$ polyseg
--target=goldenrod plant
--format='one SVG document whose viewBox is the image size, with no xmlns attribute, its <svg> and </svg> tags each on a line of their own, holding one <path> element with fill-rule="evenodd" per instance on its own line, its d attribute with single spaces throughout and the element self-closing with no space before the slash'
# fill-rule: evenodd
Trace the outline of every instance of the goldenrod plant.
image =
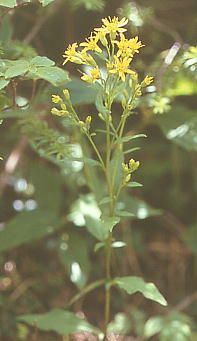
<svg viewBox="0 0 197 341">
<path fill-rule="evenodd" d="M 84 121 L 81 120 L 80 116 L 73 106 L 68 89 L 63 90 L 63 96 L 52 94 L 52 102 L 58 105 L 52 108 L 51 113 L 68 119 L 74 126 L 78 128 L 81 134 L 86 136 L 95 154 L 96 160 L 105 180 L 106 188 L 105 190 L 106 194 L 98 204 L 101 208 L 101 215 L 98 221 L 87 219 L 86 222 L 88 230 L 100 241 L 97 244 L 96 249 L 103 247 L 105 254 L 105 278 L 94 283 L 90 288 L 94 288 L 102 284 L 105 286 L 105 302 L 104 333 L 106 336 L 108 327 L 111 317 L 110 312 L 111 298 L 111 287 L 115 285 L 131 294 L 140 291 L 146 297 L 166 306 L 167 302 L 152 283 L 145 283 L 142 278 L 129 276 L 125 277 L 113 277 L 111 267 L 112 251 L 114 242 L 113 229 L 118 227 L 122 219 L 132 216 L 132 212 L 126 212 L 118 209 L 118 204 L 122 191 L 127 187 L 137 187 L 142 185 L 134 181 L 134 173 L 141 164 L 131 157 L 128 163 L 124 156 L 124 143 L 139 137 L 147 137 L 143 134 L 136 135 L 132 134 L 124 136 L 127 125 L 127 119 L 132 115 L 140 96 L 142 96 L 143 88 L 152 83 L 153 77 L 148 75 L 141 81 L 139 80 L 138 73 L 132 69 L 132 60 L 139 51 L 144 46 L 137 36 L 129 39 L 125 36 L 127 30 L 125 27 L 128 22 L 126 18 L 119 19 L 118 17 L 108 18 L 102 19 L 102 26 L 95 29 L 85 41 L 79 44 L 75 42 L 66 49 L 63 56 L 65 60 L 63 64 L 70 62 L 82 66 L 81 79 L 96 89 L 98 93 L 96 106 L 98 110 L 98 116 L 103 123 L 105 139 L 105 146 L 104 150 L 100 150 L 97 140 L 97 134 L 92 128 L 92 123 L 95 117 L 88 115 Z M 121 106 L 121 110 L 118 122 L 114 122 L 113 111 L 113 104 L 116 97 L 120 98 Z"/>
</svg>

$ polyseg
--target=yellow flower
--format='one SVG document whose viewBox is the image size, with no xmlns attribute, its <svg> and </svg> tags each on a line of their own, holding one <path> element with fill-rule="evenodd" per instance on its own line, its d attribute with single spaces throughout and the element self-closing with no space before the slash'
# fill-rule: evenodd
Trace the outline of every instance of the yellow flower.
<svg viewBox="0 0 197 341">
<path fill-rule="evenodd" d="M 92 50 L 98 52 L 98 53 L 102 53 L 102 52 L 101 48 L 97 45 L 98 40 L 96 34 L 94 37 L 91 33 L 91 36 L 85 39 L 86 41 L 87 42 L 83 42 L 79 45 L 81 46 L 85 46 L 84 51 Z"/>
<path fill-rule="evenodd" d="M 121 81 L 125 81 L 125 73 L 128 73 L 133 74 L 133 71 L 129 69 L 128 68 L 129 65 L 132 59 L 133 58 L 129 58 L 125 57 L 124 58 L 120 60 L 117 56 L 114 56 L 115 60 L 115 62 L 114 64 L 110 64 L 110 67 L 109 72 L 112 73 L 118 73 L 119 77 L 123 80 Z"/>
<path fill-rule="evenodd" d="M 138 41 L 138 36 L 136 36 L 136 37 L 129 40 L 129 47 L 132 51 L 133 49 L 133 53 L 139 53 L 139 48 L 146 46 L 142 44 L 141 41 Z"/>
<path fill-rule="evenodd" d="M 124 18 L 123 18 L 119 21 L 120 20 L 116 17 L 114 17 L 112 18 L 109 17 L 107 18 L 102 19 L 103 24 L 101 28 L 95 28 L 96 31 L 98 31 L 113 34 L 117 32 L 123 32 L 128 31 L 125 29 L 121 27 L 124 26 L 128 23 L 128 19 Z"/>
<path fill-rule="evenodd" d="M 140 162 L 138 161 L 133 160 L 135 159 L 130 159 L 129 164 L 129 169 L 130 173 L 131 173 L 138 169 L 138 168 L 140 164 Z"/>
<path fill-rule="evenodd" d="M 100 72 L 98 68 L 95 68 L 90 71 L 90 75 L 88 75 L 84 73 L 83 72 L 83 77 L 82 75 L 81 79 L 87 82 L 92 84 L 93 83 L 101 77 Z"/>
<path fill-rule="evenodd" d="M 63 61 L 63 65 L 69 61 L 72 61 L 73 57 L 76 56 L 77 52 L 76 49 L 78 46 L 78 44 L 77 43 L 73 43 L 73 44 L 68 46 L 67 50 L 65 50 L 63 57 L 65 57 L 66 58 L 64 62 Z"/>
<path fill-rule="evenodd" d="M 150 76 L 146 76 L 143 81 L 142 80 L 141 86 L 144 87 L 151 84 L 153 81 L 153 77 Z"/>
<path fill-rule="evenodd" d="M 97 31 L 99 32 L 95 32 L 95 37 L 97 38 L 94 38 L 98 40 L 96 41 L 100 40 L 101 43 L 105 46 L 107 46 L 108 43 L 106 37 L 107 32 L 103 31 Z"/>
<path fill-rule="evenodd" d="M 59 97 L 61 96 L 56 95 L 52 95 L 52 102 L 54 103 L 58 103 L 62 101 L 63 100 Z"/>
</svg>

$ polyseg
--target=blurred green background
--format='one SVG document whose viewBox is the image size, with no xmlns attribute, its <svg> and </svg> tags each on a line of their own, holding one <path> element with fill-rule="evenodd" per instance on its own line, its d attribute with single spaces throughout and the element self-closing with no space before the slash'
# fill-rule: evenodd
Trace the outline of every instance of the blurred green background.
<svg viewBox="0 0 197 341">
<path fill-rule="evenodd" d="M 72 100 L 84 119 L 89 113 L 94 117 L 92 126 L 102 128 L 102 124 L 97 117 L 94 103 L 96 92 L 82 83 L 78 70 L 71 64 L 66 64 L 66 72 L 61 71 L 63 59 L 62 54 L 69 43 L 80 42 L 96 27 L 100 26 L 101 18 L 111 16 L 128 17 L 128 34 L 133 37 L 137 36 L 146 45 L 134 59 L 133 66 L 139 73 L 141 80 L 147 74 L 154 75 L 154 83 L 149 86 L 140 101 L 135 113 L 129 119 L 126 132 L 146 133 L 147 138 L 132 142 L 132 147 L 140 146 L 140 150 L 127 155 L 141 161 L 141 166 L 133 179 L 145 185 L 139 189 L 130 189 L 124 198 L 125 208 L 136 214 L 132 221 L 125 221 L 116 232 L 116 237 L 126 242 L 129 247 L 114 250 L 113 263 L 114 274 L 119 269 L 118 275 L 141 276 L 148 281 L 154 282 L 167 299 L 169 306 L 164 308 L 143 298 L 137 294 L 128 298 L 113 292 L 112 313 L 116 316 L 111 329 L 129 340 L 174 341 L 196 340 L 197 334 L 196 324 L 197 310 L 196 304 L 197 242 L 196 202 L 197 178 L 197 114 L 196 110 L 197 78 L 196 16 L 197 4 L 195 0 L 142 0 L 138 1 L 64 0 L 44 1 L 40 3 L 50 4 L 44 8 L 38 1 L 18 1 L 18 6 L 14 8 L 5 7 L 6 1 L 0 1 L 0 120 L 0 155 L 3 159 L 0 163 L 1 170 L 0 179 L 0 314 L 1 318 L 0 341 L 33 340 L 62 340 L 62 336 L 52 332 L 46 333 L 36 330 L 16 321 L 16 316 L 22 314 L 43 313 L 54 308 L 65 308 L 69 299 L 88 282 L 101 278 L 104 272 L 102 252 L 94 252 L 95 239 L 86 232 L 84 216 L 99 214 L 96 200 L 102 197 L 102 181 L 89 165 L 74 161 L 59 161 L 67 155 L 67 146 L 72 149 L 72 157 L 81 157 L 83 151 L 77 141 L 77 134 L 67 122 L 50 116 L 51 94 L 61 92 L 65 87 L 70 90 Z M 84 314 L 92 324 L 102 327 L 104 298 L 103 289 L 98 289 L 76 303 L 71 310 Z M 12 60 L 29 61 L 37 55 L 47 57 L 57 64 L 47 66 L 50 70 L 40 68 L 36 77 L 32 65 L 31 74 L 5 78 L 5 68 Z M 119 102 L 114 105 L 114 120 L 119 114 Z M 15 102 L 20 108 L 13 107 L 13 94 L 16 89 Z M 99 143 L 102 149 L 104 143 L 101 135 Z M 86 176 L 90 179 L 91 186 L 87 187 Z M 86 340 L 87 336 L 80 334 L 81 340 Z M 83 147 L 89 153 L 88 147 L 83 142 Z"/>
</svg>

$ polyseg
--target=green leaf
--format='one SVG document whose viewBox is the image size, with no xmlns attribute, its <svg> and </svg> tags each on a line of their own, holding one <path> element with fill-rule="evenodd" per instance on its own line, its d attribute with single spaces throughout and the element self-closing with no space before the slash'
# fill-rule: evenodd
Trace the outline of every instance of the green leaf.
<svg viewBox="0 0 197 341">
<path fill-rule="evenodd" d="M 65 242 L 63 241 L 61 242 L 59 250 L 59 256 L 62 263 L 66 268 L 70 277 L 71 281 L 81 290 L 87 282 L 89 274 L 90 268 L 90 262 L 88 254 L 87 243 L 81 232 L 76 233 L 72 232 L 68 234 L 68 238 Z"/>
<path fill-rule="evenodd" d="M 49 4 L 55 0 L 39 0 L 39 1 L 42 5 L 44 7 L 48 5 Z"/>
<path fill-rule="evenodd" d="M 118 313 L 117 315 L 116 313 L 114 320 L 110 322 L 107 328 L 107 332 L 110 333 L 120 334 L 121 336 L 127 334 L 128 334 L 131 329 L 131 322 L 127 315 L 123 313 Z"/>
<path fill-rule="evenodd" d="M 125 151 L 124 150 L 124 154 L 126 154 L 130 153 L 134 151 L 140 150 L 142 148 L 138 147 L 134 147 L 134 148 L 129 149 Z"/>
<path fill-rule="evenodd" d="M 113 227 L 121 220 L 117 217 L 108 217 L 100 219 L 96 219 L 92 217 L 88 216 L 85 217 L 86 222 L 86 226 L 89 232 L 96 238 L 101 241 L 102 241 L 106 240 L 109 234 L 113 229 Z"/>
<path fill-rule="evenodd" d="M 109 197 L 104 197 L 103 199 L 99 201 L 98 205 L 100 206 L 107 203 L 111 202 L 113 200 Z"/>
<path fill-rule="evenodd" d="M 141 292 L 145 298 L 150 299 L 159 303 L 162 305 L 166 306 L 167 304 L 166 300 L 165 299 L 161 294 L 153 283 L 146 283 L 142 278 L 138 277 L 130 276 L 126 276 L 128 277 L 118 277 L 113 280 L 113 284 L 114 283 L 120 287 L 120 288 L 125 290 L 128 294 L 133 294 L 137 292 Z"/>
<path fill-rule="evenodd" d="M 127 217 L 131 217 L 136 216 L 132 213 L 127 211 L 116 211 L 116 213 L 118 216 Z"/>
<path fill-rule="evenodd" d="M 0 79 L 0 90 L 4 88 L 9 84 L 10 80 L 7 80 L 2 77 Z"/>
<path fill-rule="evenodd" d="M 55 62 L 44 56 L 45 57 L 39 56 L 34 57 L 30 62 L 30 65 L 37 66 L 44 66 L 48 67 L 56 65 L 55 64 Z"/>
<path fill-rule="evenodd" d="M 101 248 L 105 246 L 105 243 L 103 242 L 99 242 L 97 243 L 96 243 L 94 247 L 94 251 L 96 252 Z"/>
<path fill-rule="evenodd" d="M 12 66 L 8 67 L 8 68 L 5 73 L 5 78 L 11 78 L 16 77 L 25 73 L 29 70 L 29 63 L 27 61 L 23 60 L 19 60 L 15 61 L 12 61 Z"/>
<path fill-rule="evenodd" d="M 135 182 L 128 182 L 127 185 L 127 187 L 142 187 L 143 185 L 141 183 Z"/>
<path fill-rule="evenodd" d="M 58 222 L 58 218 L 54 214 L 54 213 L 49 210 L 42 210 L 38 209 L 33 211 L 27 212 L 23 212 L 19 214 L 9 222 L 6 224 L 4 229 L 0 231 L 0 250 L 3 251 L 29 242 L 33 240 L 39 239 L 45 236 L 49 235 L 53 232 L 59 227 Z"/>
<path fill-rule="evenodd" d="M 97 93 L 95 88 L 90 87 L 78 78 L 72 77 L 70 82 L 66 86 L 69 91 L 71 96 L 71 100 L 73 105 L 86 104 L 94 103 L 96 94 Z"/>
<path fill-rule="evenodd" d="M 118 211 L 125 210 L 133 213 L 136 218 L 141 219 L 145 219 L 151 216 L 160 215 L 162 214 L 162 210 L 153 208 L 145 202 L 141 200 L 133 198 L 129 195 L 127 194 L 123 194 L 125 195 L 121 197 L 121 201 L 117 203 L 117 209 Z"/>
<path fill-rule="evenodd" d="M 117 143 L 120 143 L 129 142 L 130 140 L 142 137 L 147 137 L 147 135 L 143 134 L 136 134 L 138 135 L 134 135 L 126 136 L 122 138 L 117 140 Z"/>
<path fill-rule="evenodd" d="M 60 86 L 65 84 L 68 80 L 68 76 L 67 72 L 60 68 L 53 66 L 54 67 L 44 66 L 39 68 L 38 68 L 35 74 L 37 77 L 45 80 L 49 82 L 55 86 Z"/>
<path fill-rule="evenodd" d="M 106 117 L 106 116 L 109 112 L 109 110 L 104 106 L 103 101 L 103 97 L 101 93 L 99 91 L 96 96 L 95 103 L 97 109 L 99 113 L 103 114 L 104 118 Z"/>
<path fill-rule="evenodd" d="M 12 7 L 16 6 L 16 0 L 0 0 L 0 6 L 6 6 L 4 7 L 14 8 Z"/>
<path fill-rule="evenodd" d="M 63 335 L 67 335 L 78 332 L 93 332 L 98 334 L 101 333 L 100 330 L 90 324 L 73 313 L 59 309 L 55 309 L 43 314 L 20 315 L 17 318 L 18 321 L 22 321 L 33 326 L 35 326 L 40 329 L 46 331 L 53 331 L 59 334 Z"/>
<path fill-rule="evenodd" d="M 149 338 L 158 333 L 161 331 L 164 325 L 164 318 L 159 316 L 155 316 L 147 320 L 144 327 L 144 336 L 145 338 Z"/>
<path fill-rule="evenodd" d="M 185 149 L 190 151 L 191 150 L 197 151 L 197 141 L 196 137 L 197 133 L 197 124 L 196 111 L 192 110 L 185 106 L 176 105 L 171 108 L 173 109 L 163 116 L 159 116 L 156 120 L 160 126 L 166 137 L 166 138 L 179 145 Z"/>
</svg>

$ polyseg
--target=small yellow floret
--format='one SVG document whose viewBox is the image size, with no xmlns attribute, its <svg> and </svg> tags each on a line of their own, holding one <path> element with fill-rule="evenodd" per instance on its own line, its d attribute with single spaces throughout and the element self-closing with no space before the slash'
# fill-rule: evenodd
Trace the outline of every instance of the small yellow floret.
<svg viewBox="0 0 197 341">
<path fill-rule="evenodd" d="M 86 51 L 90 50 L 95 51 L 99 53 L 103 53 L 102 52 L 101 48 L 97 45 L 98 41 L 97 35 L 93 36 L 92 33 L 90 37 L 85 39 L 87 41 L 85 42 L 80 43 L 80 46 L 84 46 L 84 51 Z"/>
<path fill-rule="evenodd" d="M 141 86 L 144 87 L 151 84 L 153 81 L 153 77 L 150 76 L 146 76 L 143 81 L 142 80 Z"/>
<path fill-rule="evenodd" d="M 95 28 L 96 31 L 98 31 L 106 33 L 110 33 L 112 34 L 118 32 L 123 32 L 128 31 L 125 29 L 121 27 L 125 26 L 128 22 L 128 19 L 124 18 L 123 18 L 119 21 L 120 20 L 116 17 L 110 18 L 112 17 L 110 17 L 102 19 L 103 24 L 101 28 Z"/>
<path fill-rule="evenodd" d="M 119 77 L 123 80 L 121 81 L 125 81 L 125 73 L 128 73 L 133 74 L 133 71 L 128 68 L 129 65 L 132 59 L 133 58 L 129 58 L 125 57 L 122 59 L 120 59 L 116 56 L 114 56 L 115 60 L 115 63 L 111 64 L 110 63 L 110 67 L 109 72 L 112 73 L 118 73 Z"/>
<path fill-rule="evenodd" d="M 59 103 L 63 100 L 59 97 L 61 96 L 56 95 L 52 95 L 52 102 L 55 103 Z"/>
<path fill-rule="evenodd" d="M 82 75 L 81 79 L 87 82 L 92 84 L 93 83 L 101 77 L 100 72 L 98 68 L 94 68 L 96 69 L 92 69 L 90 72 L 90 75 L 86 75 L 88 74 L 83 73 L 83 77 Z"/>
<path fill-rule="evenodd" d="M 77 43 L 73 43 L 73 44 L 68 46 L 67 50 L 65 50 L 63 57 L 65 57 L 66 58 L 64 62 L 63 61 L 63 65 L 69 61 L 72 61 L 73 57 L 76 56 L 77 52 L 76 49 L 78 46 L 78 44 Z"/>
</svg>

